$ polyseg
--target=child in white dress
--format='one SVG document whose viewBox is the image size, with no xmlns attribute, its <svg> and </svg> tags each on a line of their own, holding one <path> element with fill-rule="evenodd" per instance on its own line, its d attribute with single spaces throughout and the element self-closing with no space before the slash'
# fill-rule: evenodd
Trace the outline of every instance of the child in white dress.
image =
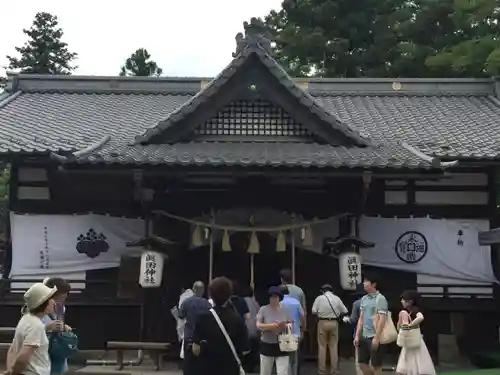
<svg viewBox="0 0 500 375">
<path fill-rule="evenodd" d="M 419 348 L 402 348 L 398 361 L 396 369 L 396 373 L 403 375 L 436 375 L 434 365 L 428 350 L 422 337 Z M 417 291 L 405 291 L 400 298 L 404 309 L 399 313 L 398 328 L 399 330 L 402 325 L 406 325 L 411 328 L 419 328 L 424 318 L 423 314 L 420 311 L 420 297 Z"/>
</svg>

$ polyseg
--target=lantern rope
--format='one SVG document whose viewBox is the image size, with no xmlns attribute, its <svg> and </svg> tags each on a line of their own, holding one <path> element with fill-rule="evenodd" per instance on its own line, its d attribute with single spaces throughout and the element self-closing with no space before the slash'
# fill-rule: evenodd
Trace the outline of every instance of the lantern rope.
<svg viewBox="0 0 500 375">
<path fill-rule="evenodd" d="M 172 214 L 162 210 L 155 210 L 151 213 L 171 218 L 197 226 L 226 231 L 239 232 L 273 232 L 286 231 L 303 228 L 303 227 L 321 224 L 336 219 L 348 216 L 348 213 L 344 213 L 324 219 L 317 219 L 310 221 L 306 221 L 299 223 L 293 223 L 285 225 L 269 227 L 249 226 L 243 226 L 223 225 L 202 221 L 195 220 Z"/>
</svg>

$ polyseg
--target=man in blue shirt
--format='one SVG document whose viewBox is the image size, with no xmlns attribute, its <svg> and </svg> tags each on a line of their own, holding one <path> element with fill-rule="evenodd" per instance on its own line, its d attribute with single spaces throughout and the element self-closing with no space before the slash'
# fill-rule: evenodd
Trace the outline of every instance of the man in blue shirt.
<svg viewBox="0 0 500 375">
<path fill-rule="evenodd" d="M 364 280 L 364 289 L 367 294 L 361 299 L 360 310 L 360 314 L 354 339 L 354 344 L 358 349 L 358 361 L 360 368 L 364 375 L 373 375 L 380 372 L 383 364 L 383 354 L 380 343 L 380 336 L 386 323 L 388 316 L 388 304 L 386 298 L 377 290 L 377 279 L 373 276 L 365 275 Z"/>
<path fill-rule="evenodd" d="M 292 319 L 292 333 L 300 338 L 302 337 L 302 333 L 305 331 L 306 323 L 304 311 L 299 300 L 289 295 L 289 291 L 287 285 L 280 285 L 280 291 L 283 296 L 283 300 L 281 301 L 281 305 Z M 297 350 L 296 352 L 290 353 L 289 370 L 289 375 L 297 375 L 298 369 L 298 355 L 299 351 Z"/>
<path fill-rule="evenodd" d="M 186 319 L 186 322 L 184 332 L 184 365 L 183 367 L 185 375 L 197 375 L 201 373 L 199 367 L 199 362 L 192 352 L 192 342 L 195 324 L 196 324 L 198 317 L 202 312 L 209 311 L 212 307 L 209 301 L 203 297 L 205 288 L 203 282 L 199 281 L 194 283 L 192 288 L 194 295 L 188 298 L 183 301 L 179 310 L 179 319 Z"/>
</svg>

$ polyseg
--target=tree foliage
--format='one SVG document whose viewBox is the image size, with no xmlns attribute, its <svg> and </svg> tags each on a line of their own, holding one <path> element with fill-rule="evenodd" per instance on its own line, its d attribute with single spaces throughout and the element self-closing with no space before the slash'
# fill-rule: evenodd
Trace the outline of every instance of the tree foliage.
<svg viewBox="0 0 500 375">
<path fill-rule="evenodd" d="M 126 60 L 125 65 L 121 67 L 120 76 L 154 76 L 158 77 L 162 74 L 162 70 L 155 61 L 151 60 L 151 56 L 146 49 L 139 48 Z"/>
<path fill-rule="evenodd" d="M 439 77 L 482 76 L 500 71 L 499 27 L 498 22 L 499 0 L 356 0 L 355 7 L 352 0 L 285 0 L 280 10 L 271 12 L 263 19 L 256 19 L 244 24 L 244 28 L 260 28 L 274 40 L 274 53 L 277 60 L 294 76 L 351 77 Z"/>
<path fill-rule="evenodd" d="M 23 31 L 29 38 L 22 47 L 15 47 L 20 57 L 7 56 L 9 63 L 9 69 L 18 70 L 22 73 L 43 74 L 69 74 L 77 67 L 70 64 L 77 58 L 77 53 L 73 53 L 69 51 L 67 43 L 62 42 L 63 30 L 58 25 L 58 21 L 57 17 L 45 12 L 41 12 L 36 14 L 34 21 L 30 29 L 24 29 Z"/>
<path fill-rule="evenodd" d="M 437 67 L 447 69 L 453 74 L 463 76 L 473 76 L 496 75 L 500 73 L 500 26 L 498 22 L 500 14 L 500 5 L 498 0 L 454 0 L 453 7 L 448 13 L 454 28 L 453 38 L 436 54 L 427 59 L 427 64 L 432 67 Z"/>
</svg>

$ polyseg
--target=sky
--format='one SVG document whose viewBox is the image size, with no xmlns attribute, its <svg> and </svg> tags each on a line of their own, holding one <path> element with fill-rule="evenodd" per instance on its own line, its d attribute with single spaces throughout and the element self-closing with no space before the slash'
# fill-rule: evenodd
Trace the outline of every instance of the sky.
<svg viewBox="0 0 500 375">
<path fill-rule="evenodd" d="M 5 55 L 16 55 L 15 47 L 23 45 L 27 38 L 22 29 L 30 27 L 37 12 L 48 12 L 58 17 L 60 25 L 64 32 L 63 41 L 68 43 L 70 51 L 78 53 L 77 70 L 72 74 L 85 75 L 117 75 L 125 60 L 138 48 L 146 48 L 166 76 L 186 76 L 213 77 L 223 69 L 232 59 L 231 55 L 235 48 L 235 35 L 243 30 L 243 23 L 253 17 L 265 16 L 272 9 L 280 9 L 282 0 L 153 0 L 137 1 L 123 0 L 119 1 L 103 0 L 23 0 L 21 1 L 9 1 L 2 5 L 2 22 L 0 22 L 0 75 L 4 75 L 8 62 Z"/>
</svg>

